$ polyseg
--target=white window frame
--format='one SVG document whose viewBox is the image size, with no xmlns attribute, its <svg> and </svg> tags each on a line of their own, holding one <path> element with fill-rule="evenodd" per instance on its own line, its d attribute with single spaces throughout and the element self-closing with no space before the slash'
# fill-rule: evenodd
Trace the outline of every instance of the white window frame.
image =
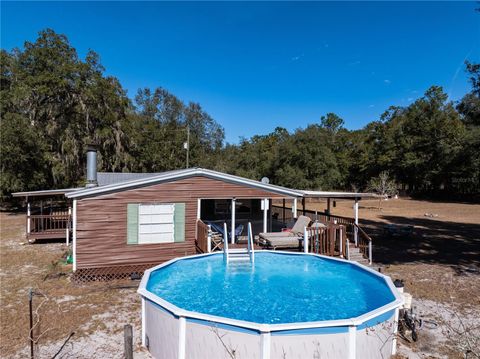
<svg viewBox="0 0 480 359">
<path fill-rule="evenodd" d="M 152 244 L 175 243 L 175 223 L 174 225 L 175 204 L 171 203 L 143 203 L 138 205 L 138 244 Z"/>
</svg>

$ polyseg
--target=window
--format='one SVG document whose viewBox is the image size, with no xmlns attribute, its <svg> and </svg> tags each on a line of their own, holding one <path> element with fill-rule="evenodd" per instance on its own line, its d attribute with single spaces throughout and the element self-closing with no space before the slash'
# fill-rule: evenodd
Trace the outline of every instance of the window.
<svg viewBox="0 0 480 359">
<path fill-rule="evenodd" d="M 157 243 L 170 243 L 174 242 L 175 228 L 174 222 L 175 206 L 174 204 L 140 204 L 138 208 L 138 244 Z"/>
</svg>

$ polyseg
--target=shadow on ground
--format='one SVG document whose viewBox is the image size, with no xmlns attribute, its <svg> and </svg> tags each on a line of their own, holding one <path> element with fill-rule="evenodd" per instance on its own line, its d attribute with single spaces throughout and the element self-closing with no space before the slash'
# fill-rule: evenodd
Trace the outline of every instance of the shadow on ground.
<svg viewBox="0 0 480 359">
<path fill-rule="evenodd" d="M 480 224 L 460 223 L 436 220 L 428 218 L 420 219 L 384 215 L 380 218 L 393 224 L 404 225 L 413 225 L 414 229 L 412 234 L 393 236 L 384 233 L 385 223 L 368 220 L 363 220 L 362 224 L 366 229 L 367 233 L 372 237 L 374 245 L 374 262 L 385 264 L 429 263 L 449 265 L 459 272 L 469 271 L 480 274 Z"/>
</svg>

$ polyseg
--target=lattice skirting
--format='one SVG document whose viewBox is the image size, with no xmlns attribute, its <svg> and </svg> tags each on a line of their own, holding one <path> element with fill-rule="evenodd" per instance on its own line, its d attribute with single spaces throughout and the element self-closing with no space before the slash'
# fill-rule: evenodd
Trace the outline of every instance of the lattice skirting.
<svg viewBox="0 0 480 359">
<path fill-rule="evenodd" d="M 158 265 L 160 263 L 152 263 L 148 264 L 135 265 L 121 266 L 106 267 L 94 268 L 89 268 L 77 269 L 72 276 L 72 280 L 76 283 L 81 283 L 95 281 L 106 281 L 124 279 L 139 279 L 142 277 L 145 270 L 154 266 Z"/>
</svg>

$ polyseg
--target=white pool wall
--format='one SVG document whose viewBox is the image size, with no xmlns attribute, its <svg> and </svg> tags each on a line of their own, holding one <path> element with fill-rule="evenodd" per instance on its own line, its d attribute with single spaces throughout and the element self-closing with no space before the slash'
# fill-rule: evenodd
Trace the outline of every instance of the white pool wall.
<svg viewBox="0 0 480 359">
<path fill-rule="evenodd" d="M 146 287 L 151 272 L 177 261 L 211 255 L 222 255 L 217 253 L 212 253 L 175 259 L 146 271 L 138 291 L 142 297 L 142 344 L 147 347 L 153 358 L 176 358 L 180 359 L 191 358 L 231 358 L 230 352 L 234 351 L 235 358 L 281 359 L 286 358 L 349 358 L 387 358 L 395 354 L 396 344 L 395 337 L 399 306 L 403 304 L 403 297 L 397 291 L 390 278 L 355 262 L 347 262 L 384 279 L 395 297 L 394 301 L 359 317 L 343 320 L 282 324 L 261 324 L 187 311 L 177 307 L 148 291 Z M 272 251 L 272 253 L 294 255 L 310 255 L 340 261 L 344 260 L 312 254 Z"/>
</svg>

